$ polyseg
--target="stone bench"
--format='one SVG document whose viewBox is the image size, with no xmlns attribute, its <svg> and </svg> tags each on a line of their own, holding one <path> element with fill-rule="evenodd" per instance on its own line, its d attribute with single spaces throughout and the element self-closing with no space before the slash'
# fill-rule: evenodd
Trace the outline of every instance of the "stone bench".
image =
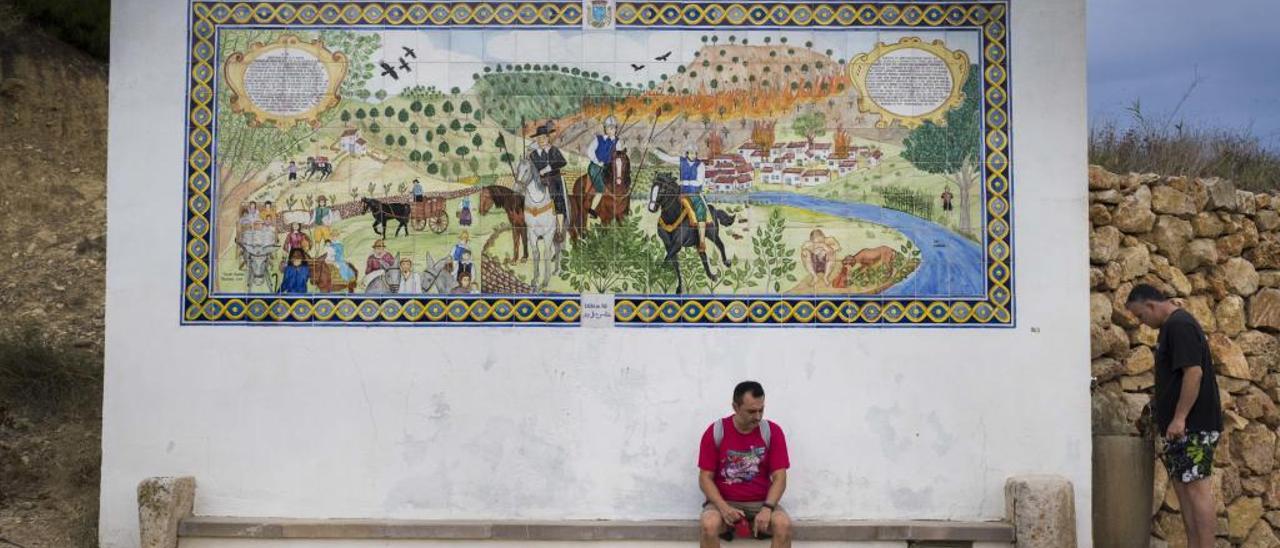
<svg viewBox="0 0 1280 548">
<path fill-rule="evenodd" d="M 193 477 L 145 479 L 138 488 L 141 548 L 263 548 L 313 546 L 340 548 L 388 547 L 418 548 L 437 547 L 466 548 L 498 545 L 555 548 L 589 544 L 594 548 L 687 546 L 698 540 L 699 526 L 696 520 L 613 521 L 609 520 L 524 521 L 361 519 L 320 519 L 198 516 L 192 514 L 195 484 Z M 1017 541 L 1018 548 L 1072 548 L 1076 546 L 1070 483 L 1056 478 L 1035 477 L 1012 480 L 1005 486 L 1010 521 L 949 521 L 797 520 L 792 529 L 797 546 L 893 548 L 1010 548 Z M 762 546 L 766 543 L 738 540 L 739 546 Z"/>
<path fill-rule="evenodd" d="M 677 542 L 687 544 L 698 540 L 698 522 L 694 520 L 642 521 L 444 521 L 422 520 L 348 519 L 315 520 L 308 519 L 192 516 L 180 520 L 178 530 L 179 539 L 306 539 L 476 541 L 645 541 L 658 543 Z M 1014 529 L 1009 523 L 1000 522 L 906 521 L 801 521 L 794 524 L 794 538 L 797 542 L 944 541 L 955 543 L 946 546 L 968 546 L 972 543 L 991 543 L 1007 546 L 1014 541 Z"/>
</svg>

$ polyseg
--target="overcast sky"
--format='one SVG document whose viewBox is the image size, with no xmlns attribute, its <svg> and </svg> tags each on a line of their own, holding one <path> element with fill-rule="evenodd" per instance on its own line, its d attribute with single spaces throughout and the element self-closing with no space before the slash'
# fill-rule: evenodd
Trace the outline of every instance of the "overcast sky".
<svg viewBox="0 0 1280 548">
<path fill-rule="evenodd" d="M 1090 122 L 1109 119 L 1124 122 L 1125 108 L 1140 99 L 1144 111 L 1166 115 L 1175 108 L 1193 82 L 1199 81 L 1179 113 L 1188 120 L 1217 127 L 1242 128 L 1251 126 L 1254 133 L 1275 147 L 1280 141 L 1280 13 L 1279 0 L 1088 0 Z"/>
</svg>

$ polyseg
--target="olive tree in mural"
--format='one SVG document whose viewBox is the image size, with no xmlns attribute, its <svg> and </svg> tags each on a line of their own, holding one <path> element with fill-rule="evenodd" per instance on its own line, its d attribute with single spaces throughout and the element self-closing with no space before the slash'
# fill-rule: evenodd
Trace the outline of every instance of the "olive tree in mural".
<svg viewBox="0 0 1280 548">
<path fill-rule="evenodd" d="M 959 230 L 967 236 L 974 237 L 970 207 L 979 180 L 981 132 L 979 100 L 982 96 L 978 82 L 982 75 L 977 66 L 973 64 L 968 72 L 968 76 L 962 89 L 965 96 L 964 104 L 946 114 L 946 123 L 942 125 L 926 122 L 911 132 L 904 141 L 903 158 L 922 171 L 948 176 L 955 184 L 959 192 Z"/>
</svg>

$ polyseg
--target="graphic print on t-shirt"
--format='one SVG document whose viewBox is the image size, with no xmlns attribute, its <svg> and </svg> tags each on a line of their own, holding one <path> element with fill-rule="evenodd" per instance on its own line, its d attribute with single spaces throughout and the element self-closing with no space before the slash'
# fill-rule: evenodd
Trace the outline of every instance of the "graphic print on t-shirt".
<svg viewBox="0 0 1280 548">
<path fill-rule="evenodd" d="M 759 467 L 765 453 L 765 447 L 753 447 L 746 451 L 740 451 L 728 450 L 726 458 L 722 468 L 722 476 L 726 484 L 733 484 L 749 482 L 759 474 Z"/>
</svg>

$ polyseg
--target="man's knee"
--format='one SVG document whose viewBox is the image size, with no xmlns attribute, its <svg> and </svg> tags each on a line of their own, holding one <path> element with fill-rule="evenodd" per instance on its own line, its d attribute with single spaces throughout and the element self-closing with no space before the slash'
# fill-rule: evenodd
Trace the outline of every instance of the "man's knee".
<svg viewBox="0 0 1280 548">
<path fill-rule="evenodd" d="M 701 520 L 701 531 L 704 536 L 716 536 L 720 534 L 723 520 L 718 512 L 710 511 L 702 513 Z"/>
<path fill-rule="evenodd" d="M 773 536 L 785 540 L 790 539 L 792 531 L 792 524 L 788 515 L 784 513 L 778 513 L 773 516 L 771 520 L 771 527 L 773 530 Z"/>
</svg>

